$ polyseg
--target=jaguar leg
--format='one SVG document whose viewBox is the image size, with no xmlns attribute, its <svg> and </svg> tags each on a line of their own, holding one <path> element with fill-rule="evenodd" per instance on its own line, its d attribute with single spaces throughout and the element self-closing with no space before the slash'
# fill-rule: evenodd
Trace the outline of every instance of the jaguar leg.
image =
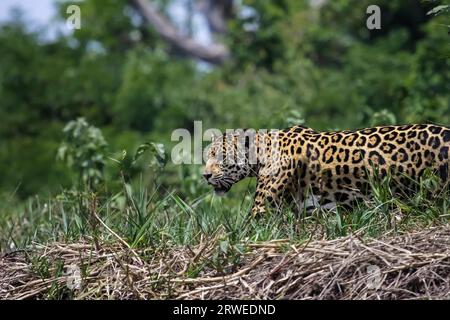
<svg viewBox="0 0 450 320">
<path fill-rule="evenodd" d="M 257 184 L 253 207 L 252 208 L 252 215 L 256 216 L 264 214 L 267 206 L 272 208 L 279 209 L 281 208 L 283 198 L 292 180 L 294 170 L 285 167 L 281 170 L 274 168 L 270 168 L 266 170 L 263 170 Z"/>
</svg>

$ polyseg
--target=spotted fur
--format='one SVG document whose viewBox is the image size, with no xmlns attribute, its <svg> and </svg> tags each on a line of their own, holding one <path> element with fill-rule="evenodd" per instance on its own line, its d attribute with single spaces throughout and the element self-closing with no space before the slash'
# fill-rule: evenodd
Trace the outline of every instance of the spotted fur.
<svg viewBox="0 0 450 320">
<path fill-rule="evenodd" d="M 278 208 L 285 204 L 294 204 L 297 209 L 309 211 L 317 207 L 333 210 L 338 204 L 347 207 L 352 207 L 356 202 L 370 197 L 370 181 L 375 178 L 383 178 L 390 175 L 394 192 L 405 194 L 413 190 L 413 181 L 418 181 L 428 169 L 439 175 L 443 184 L 449 181 L 449 166 L 450 128 L 437 125 L 416 124 L 397 126 L 381 126 L 352 131 L 319 132 L 302 126 L 296 126 L 282 130 L 247 137 L 244 132 L 224 135 L 213 139 L 204 173 L 205 178 L 215 189 L 219 193 L 227 192 L 233 184 L 249 176 L 256 176 L 257 184 L 252 213 L 257 215 L 265 212 L 268 206 Z M 242 149 L 238 141 L 245 135 Z M 256 159 L 254 162 L 249 161 L 252 155 Z"/>
</svg>

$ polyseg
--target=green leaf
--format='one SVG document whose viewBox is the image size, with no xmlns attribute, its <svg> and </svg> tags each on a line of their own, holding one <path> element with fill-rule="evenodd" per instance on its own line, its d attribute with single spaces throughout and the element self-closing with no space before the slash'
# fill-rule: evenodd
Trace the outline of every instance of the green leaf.
<svg viewBox="0 0 450 320">
<path fill-rule="evenodd" d="M 222 241 L 221 241 L 219 245 L 220 249 L 223 253 L 227 254 L 229 246 L 229 242 L 228 240 L 224 240 Z"/>
<path fill-rule="evenodd" d="M 165 150 L 164 145 L 159 143 L 147 142 L 148 143 L 141 144 L 138 148 L 135 154 L 134 158 L 134 162 L 135 162 L 145 153 L 149 151 L 152 157 L 150 165 L 156 164 L 157 165 L 161 167 L 165 166 Z"/>
</svg>

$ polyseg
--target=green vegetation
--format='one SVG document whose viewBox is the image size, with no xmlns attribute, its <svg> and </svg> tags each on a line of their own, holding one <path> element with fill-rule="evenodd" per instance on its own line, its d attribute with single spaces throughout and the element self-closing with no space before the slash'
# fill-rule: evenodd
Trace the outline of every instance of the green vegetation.
<svg viewBox="0 0 450 320">
<path fill-rule="evenodd" d="M 330 239 L 355 233 L 364 236 L 376 237 L 387 234 L 400 234 L 421 229 L 427 226 L 448 223 L 450 199 L 448 192 L 441 189 L 438 182 L 439 178 L 430 174 L 416 185 L 418 190 L 413 196 L 400 199 L 392 195 L 388 185 L 388 177 L 381 181 L 372 183 L 373 200 L 361 204 L 351 212 L 340 210 L 336 213 L 317 210 L 312 214 L 302 213 L 298 216 L 287 210 L 283 215 L 269 214 L 263 218 L 248 220 L 248 214 L 252 200 L 251 188 L 247 189 L 239 204 L 235 202 L 237 197 L 229 199 L 217 197 L 208 192 L 195 199 L 186 200 L 181 197 L 181 192 L 165 190 L 162 185 L 149 188 L 143 184 L 135 188 L 123 180 L 122 190 L 115 194 L 100 196 L 101 192 L 94 192 L 88 189 L 84 191 L 65 191 L 50 200 L 44 200 L 38 197 L 29 200 L 19 208 L 4 198 L 2 211 L 4 215 L 0 221 L 0 244 L 2 249 L 19 248 L 32 243 L 61 242 L 72 242 L 82 238 L 113 243 L 119 241 L 128 245 L 132 248 L 159 248 L 198 245 L 204 237 L 213 237 L 219 235 L 220 248 L 227 254 L 230 247 L 237 251 L 244 243 L 285 239 L 295 242 L 324 238 Z"/>
<path fill-rule="evenodd" d="M 202 180 L 199 165 L 176 166 L 167 161 L 174 143 L 170 141 L 171 132 L 178 127 L 192 130 L 194 120 L 203 120 L 203 128 L 278 128 L 301 122 L 317 129 L 346 129 L 378 124 L 420 122 L 450 123 L 450 48 L 448 7 L 440 1 L 378 1 L 382 11 L 382 30 L 366 29 L 366 9 L 373 1 L 332 0 L 317 8 L 299 0 L 259 1 L 245 0 L 227 20 L 227 31 L 217 36 L 230 51 L 230 58 L 221 64 L 207 65 L 184 54 L 166 42 L 144 21 L 130 1 L 81 1 L 82 28 L 51 41 L 45 39 L 39 30 L 30 30 L 25 19 L 17 13 L 14 21 L 0 25 L 0 251 L 6 251 L 35 242 L 76 241 L 82 238 L 105 241 L 124 241 L 133 248 L 199 244 L 201 237 L 219 234 L 220 249 L 228 254 L 239 251 L 241 243 L 285 238 L 300 242 L 315 236 L 331 238 L 358 232 L 371 236 L 392 232 L 403 232 L 448 221 L 449 196 L 436 191 L 428 194 L 433 185 L 431 177 L 421 182 L 420 192 L 409 200 L 395 199 L 384 185 L 373 185 L 376 197 L 372 203 L 363 204 L 352 213 L 344 212 L 334 215 L 318 213 L 296 217 L 291 213 L 268 216 L 256 221 L 247 221 L 254 181 L 241 182 L 224 198 L 216 198 Z M 66 16 L 64 2 L 58 2 L 61 22 Z M 175 1 L 156 1 L 164 10 Z"/>
</svg>

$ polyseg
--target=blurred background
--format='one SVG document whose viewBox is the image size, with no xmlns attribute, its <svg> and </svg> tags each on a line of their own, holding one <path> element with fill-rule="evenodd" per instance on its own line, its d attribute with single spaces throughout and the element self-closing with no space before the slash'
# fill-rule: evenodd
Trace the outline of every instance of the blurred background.
<svg viewBox="0 0 450 320">
<path fill-rule="evenodd" d="M 399 0 L 308 0 L 277 0 L 273 1 L 239 0 L 88 0 L 82 1 L 28 0 L 1 0 L 0 6 L 0 194 L 19 202 L 35 195 L 53 195 L 74 184 L 80 173 L 106 181 L 115 181 L 121 174 L 127 154 L 134 154 L 142 143 L 149 141 L 154 150 L 163 144 L 170 155 L 170 135 L 175 128 L 193 130 L 193 120 L 203 120 L 203 128 L 280 128 L 295 124 L 305 124 L 316 129 L 353 129 L 369 125 L 420 122 L 450 123 L 450 15 L 445 3 L 437 1 Z M 169 163 L 161 177 L 163 185 L 180 190 L 184 195 L 205 192 L 199 179 L 200 166 L 171 167 Z M 368 30 L 366 8 L 375 3 L 381 8 L 381 30 Z M 80 29 L 71 30 L 67 25 L 67 9 L 72 3 L 80 7 Z M 147 164 L 131 165 L 131 159 L 126 172 L 130 179 L 137 179 Z"/>
</svg>

